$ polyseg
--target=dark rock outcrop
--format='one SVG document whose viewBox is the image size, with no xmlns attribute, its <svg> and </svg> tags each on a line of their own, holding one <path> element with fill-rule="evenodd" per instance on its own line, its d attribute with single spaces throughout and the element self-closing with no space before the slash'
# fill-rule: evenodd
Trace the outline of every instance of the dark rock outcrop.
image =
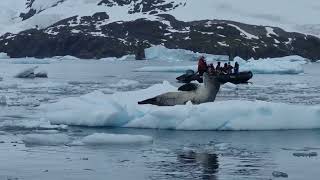
<svg viewBox="0 0 320 180">
<path fill-rule="evenodd" d="M 320 59 L 320 39 L 316 37 L 297 33 L 287 32 L 279 28 L 271 27 L 250 25 L 237 22 L 221 20 L 207 20 L 187 22 L 178 21 L 173 16 L 166 14 L 161 14 L 156 16 L 157 20 L 139 19 L 132 21 L 125 21 L 111 22 L 107 13 L 103 12 L 99 12 L 89 16 L 85 16 L 81 17 L 77 16 L 71 17 L 58 22 L 44 29 L 31 29 L 15 34 L 8 33 L 0 37 L 0 52 L 5 52 L 12 57 L 35 57 L 42 58 L 46 57 L 70 55 L 82 58 L 88 58 L 119 57 L 128 54 L 135 54 L 137 47 L 137 42 L 144 42 L 144 49 L 153 45 L 163 45 L 168 48 L 178 48 L 213 54 L 229 55 L 231 59 L 237 55 L 245 59 L 254 58 L 278 57 L 290 55 L 299 55 L 306 58 L 313 59 Z M 111 6 L 114 2 L 110 0 L 105 0 L 100 3 Z M 129 3 L 126 0 L 122 3 Z"/>
</svg>

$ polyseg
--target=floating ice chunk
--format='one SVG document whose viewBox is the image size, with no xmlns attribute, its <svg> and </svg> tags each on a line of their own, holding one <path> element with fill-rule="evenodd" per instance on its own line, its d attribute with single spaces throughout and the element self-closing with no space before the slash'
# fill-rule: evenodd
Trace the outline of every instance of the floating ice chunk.
<svg viewBox="0 0 320 180">
<path fill-rule="evenodd" d="M 69 143 L 70 141 L 69 137 L 67 135 L 61 134 L 29 134 L 22 137 L 22 141 L 27 145 L 34 145 L 47 146 L 51 146 L 64 145 Z"/>
<path fill-rule="evenodd" d="M 6 120 L 8 121 L 4 121 L 0 122 L 0 127 L 10 127 L 19 128 L 24 129 L 22 128 L 31 129 L 46 129 L 44 130 L 53 129 L 65 129 L 68 127 L 65 125 L 53 125 L 49 122 L 48 121 L 36 120 L 30 120 L 16 121 Z"/>
<path fill-rule="evenodd" d="M 237 85 L 229 82 L 227 83 L 226 83 L 222 86 L 225 88 L 232 89 L 237 88 Z"/>
<path fill-rule="evenodd" d="M 47 112 L 45 118 L 54 124 L 78 125 L 89 126 L 104 126 L 121 127 L 144 128 L 166 129 L 189 130 L 269 130 L 292 129 L 307 129 L 320 128 L 320 106 L 298 105 L 258 101 L 245 101 L 239 100 L 219 101 L 197 105 L 187 104 L 189 105 L 179 105 L 171 107 L 161 107 L 150 105 L 138 105 L 137 102 L 170 91 L 177 91 L 177 88 L 166 82 L 152 86 L 146 89 L 126 92 L 117 92 L 113 94 L 104 94 L 98 91 L 79 97 L 66 98 L 59 102 L 42 106 Z"/>
<path fill-rule="evenodd" d="M 8 53 L 2 53 L 1 51 L 0 55 L 0 59 L 9 59 L 10 57 L 6 54 Z"/>
<path fill-rule="evenodd" d="M 35 78 L 35 74 L 34 72 L 36 68 L 37 70 L 38 66 L 35 66 L 24 70 L 16 75 L 15 77 L 18 78 Z"/>
<path fill-rule="evenodd" d="M 92 145 L 96 146 L 100 145 L 119 144 L 135 144 L 148 143 L 152 142 L 152 137 L 143 135 L 139 135 L 119 134 L 111 134 L 99 133 L 95 133 L 93 134 L 85 137 L 80 141 L 85 145 Z"/>
<path fill-rule="evenodd" d="M 109 86 L 113 88 L 126 87 L 131 87 L 136 86 L 140 83 L 137 81 L 133 80 L 121 79 L 121 80 L 114 84 L 110 84 Z"/>
<path fill-rule="evenodd" d="M 34 132 L 41 134 L 56 134 L 60 132 L 60 131 L 54 129 L 51 129 L 47 130 L 35 130 Z"/>
</svg>

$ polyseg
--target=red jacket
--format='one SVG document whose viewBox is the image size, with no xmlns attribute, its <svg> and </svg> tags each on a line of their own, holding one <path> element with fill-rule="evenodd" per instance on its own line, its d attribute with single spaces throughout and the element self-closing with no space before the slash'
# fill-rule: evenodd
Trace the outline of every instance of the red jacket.
<svg viewBox="0 0 320 180">
<path fill-rule="evenodd" d="M 205 72 L 207 69 L 207 65 L 204 59 L 205 58 L 200 58 L 198 62 L 198 71 L 201 72 Z"/>
</svg>

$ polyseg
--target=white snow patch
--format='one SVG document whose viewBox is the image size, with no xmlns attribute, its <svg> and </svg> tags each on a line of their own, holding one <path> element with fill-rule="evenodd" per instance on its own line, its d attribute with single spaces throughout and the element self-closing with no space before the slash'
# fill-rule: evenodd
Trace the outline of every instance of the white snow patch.
<svg viewBox="0 0 320 180">
<path fill-rule="evenodd" d="M 31 8 L 32 9 L 39 11 L 44 10 L 51 7 L 55 5 L 60 1 L 62 0 L 35 0 L 32 5 Z"/>
<path fill-rule="evenodd" d="M 89 145 L 94 146 L 104 145 L 117 144 L 139 144 L 148 143 L 152 142 L 152 137 L 143 135 L 139 135 L 119 134 L 114 134 L 98 133 L 94 133 L 94 134 L 87 136 L 82 139 L 79 144 Z"/>
<path fill-rule="evenodd" d="M 274 29 L 270 27 L 266 27 L 267 35 L 267 37 L 272 37 L 269 35 L 271 35 L 280 36 L 274 32 Z"/>
<path fill-rule="evenodd" d="M 293 105 L 260 101 L 245 101 L 239 100 L 219 101 L 197 105 L 188 104 L 186 105 L 179 105 L 171 107 L 161 107 L 150 105 L 138 105 L 137 102 L 167 92 L 176 91 L 176 87 L 172 86 L 167 81 L 162 84 L 157 84 L 146 89 L 136 91 L 124 92 L 119 92 L 109 95 L 104 94 L 98 91 L 79 97 L 67 98 L 56 103 L 47 105 L 41 107 L 47 110 L 46 119 L 55 124 L 79 125 L 88 126 L 104 126 L 121 127 L 144 128 L 166 129 L 187 130 L 268 130 L 291 129 L 307 129 L 320 128 L 320 106 L 297 105 Z"/>
<path fill-rule="evenodd" d="M 260 38 L 256 36 L 249 33 L 245 31 L 239 27 L 235 25 L 231 24 L 227 24 L 230 26 L 234 27 L 239 30 L 241 34 L 244 38 L 251 39 L 258 39 Z"/>
</svg>

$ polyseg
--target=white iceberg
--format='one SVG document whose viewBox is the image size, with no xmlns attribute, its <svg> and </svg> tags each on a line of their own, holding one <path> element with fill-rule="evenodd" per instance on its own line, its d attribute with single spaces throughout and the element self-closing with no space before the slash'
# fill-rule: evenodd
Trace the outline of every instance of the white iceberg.
<svg viewBox="0 0 320 180">
<path fill-rule="evenodd" d="M 178 61 L 197 61 L 201 55 L 205 57 L 207 61 L 228 61 L 230 57 L 223 55 L 215 55 L 203 53 L 196 53 L 192 51 L 188 50 L 180 49 L 169 49 L 163 46 L 159 45 L 145 49 L 145 51 L 146 59 L 151 60 L 159 60 Z"/>
<path fill-rule="evenodd" d="M 250 60 L 246 61 L 238 57 L 234 60 L 240 64 L 240 71 L 251 71 L 255 74 L 299 74 L 304 72 L 302 65 L 306 63 L 306 62 L 303 58 L 296 56 L 287 56 L 289 57 L 277 58 L 264 59 L 254 60 Z M 186 70 L 191 69 L 195 71 L 197 70 L 197 65 L 192 65 L 194 66 L 149 66 L 136 69 L 133 71 L 140 72 L 173 72 L 184 73 Z M 234 62 L 232 62 L 232 65 L 234 65 Z"/>
<path fill-rule="evenodd" d="M 9 59 L 10 58 L 7 54 L 7 53 L 0 52 L 0 59 Z"/>
<path fill-rule="evenodd" d="M 260 74 L 299 74 L 304 72 L 302 65 L 307 63 L 305 62 L 308 62 L 303 58 L 299 56 L 286 56 L 288 57 L 275 58 L 271 58 L 255 60 L 251 59 L 247 61 L 244 60 L 238 57 L 234 58 L 236 59 L 234 60 L 240 64 L 240 71 L 252 71 L 253 73 Z"/>
<path fill-rule="evenodd" d="M 87 126 L 97 126 L 120 127 L 168 129 L 183 130 L 269 130 L 292 129 L 307 129 L 320 128 L 320 106 L 298 105 L 257 101 L 245 101 L 239 100 L 219 101 L 197 105 L 188 104 L 169 107 L 161 107 L 150 105 L 138 105 L 137 102 L 168 91 L 175 91 L 176 87 L 172 86 L 167 81 L 162 84 L 157 84 L 142 90 L 126 92 L 120 92 L 112 94 L 104 94 L 98 91 L 79 97 L 66 98 L 59 102 L 42 106 L 47 112 L 44 118 L 54 124 L 76 125 Z"/>
</svg>

